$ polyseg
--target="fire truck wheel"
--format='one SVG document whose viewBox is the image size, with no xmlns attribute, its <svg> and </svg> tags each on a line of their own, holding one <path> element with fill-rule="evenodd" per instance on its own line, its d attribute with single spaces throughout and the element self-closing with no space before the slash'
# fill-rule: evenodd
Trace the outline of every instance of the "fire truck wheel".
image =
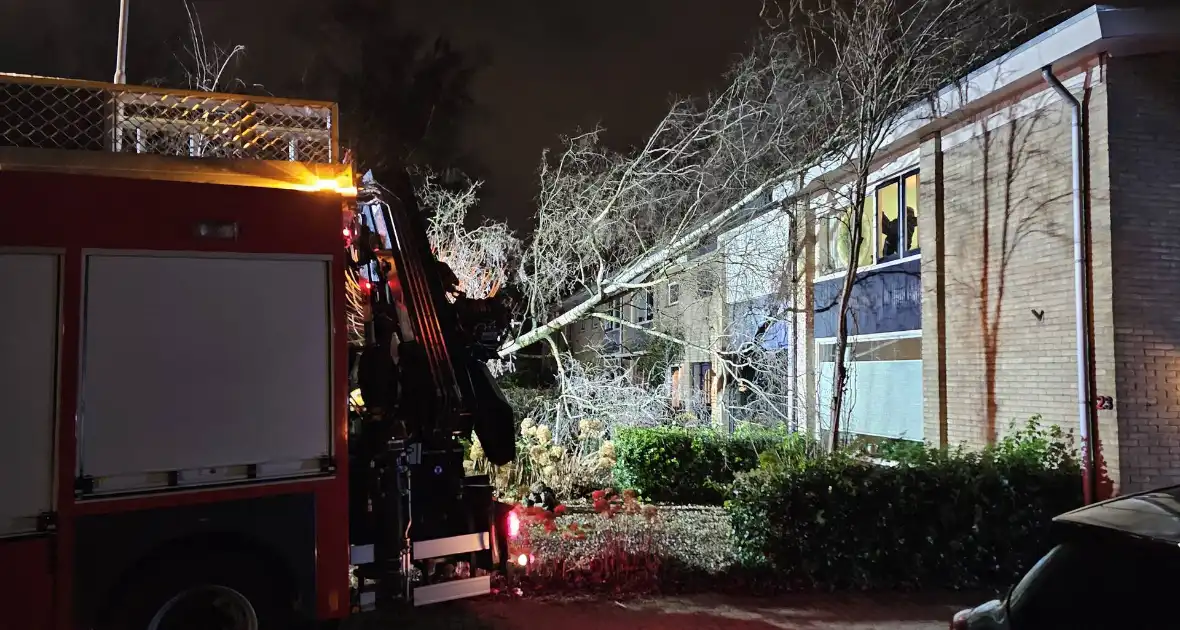
<svg viewBox="0 0 1180 630">
<path fill-rule="evenodd" d="M 294 614 L 291 602 L 277 586 L 284 581 L 268 570 L 264 563 L 238 554 L 226 555 L 213 553 L 199 557 L 173 558 L 166 562 L 155 563 L 147 570 L 140 572 L 121 592 L 111 610 L 109 630 L 193 630 L 205 628 L 223 630 L 285 630 L 292 626 Z"/>
</svg>

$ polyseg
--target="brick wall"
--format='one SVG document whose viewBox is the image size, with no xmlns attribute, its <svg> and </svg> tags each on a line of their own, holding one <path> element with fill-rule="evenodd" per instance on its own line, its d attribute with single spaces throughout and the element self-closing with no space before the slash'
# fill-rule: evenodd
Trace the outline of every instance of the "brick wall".
<svg viewBox="0 0 1180 630">
<path fill-rule="evenodd" d="M 923 143 L 919 235 L 923 252 L 923 375 L 925 438 L 937 444 L 943 435 L 949 444 L 983 445 L 1002 435 L 1013 425 L 1036 415 L 1077 433 L 1075 305 L 1072 229 L 1070 119 L 1068 106 L 1040 89 L 1025 95 L 997 121 L 993 112 Z M 1101 392 L 1113 387 L 1113 349 L 1109 254 L 1098 253 L 1093 278 L 1095 300 L 1095 354 L 1099 367 L 1096 383 Z M 1095 189 L 1106 190 L 1106 91 L 1099 68 L 1092 68 L 1086 106 L 1090 116 L 1092 184 Z M 1104 192 L 1092 201 L 1095 252 L 1109 250 L 1109 196 Z M 1114 414 L 1100 418 L 1112 443 L 1116 442 Z M 1117 470 L 1117 450 L 1107 461 Z M 988 133 L 978 132 L 986 118 Z"/>
<path fill-rule="evenodd" d="M 1120 436 L 1119 447 L 1125 492 L 1180 482 L 1180 75 L 1176 71 L 1180 56 L 1175 54 L 1111 59 L 1109 66 L 1110 104 L 1110 192 L 1113 210 L 1114 316 L 1115 361 L 1118 382 L 1114 390 Z"/>
</svg>

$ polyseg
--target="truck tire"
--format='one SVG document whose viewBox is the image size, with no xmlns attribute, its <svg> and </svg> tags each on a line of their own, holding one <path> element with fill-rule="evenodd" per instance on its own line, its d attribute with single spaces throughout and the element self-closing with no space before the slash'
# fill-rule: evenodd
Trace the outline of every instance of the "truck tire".
<svg viewBox="0 0 1180 630">
<path fill-rule="evenodd" d="M 289 594 L 284 593 L 282 576 L 273 574 L 264 563 L 248 555 L 217 553 L 185 556 L 162 558 L 137 570 L 113 601 L 104 630 L 285 630 L 294 626 L 294 606 Z"/>
</svg>

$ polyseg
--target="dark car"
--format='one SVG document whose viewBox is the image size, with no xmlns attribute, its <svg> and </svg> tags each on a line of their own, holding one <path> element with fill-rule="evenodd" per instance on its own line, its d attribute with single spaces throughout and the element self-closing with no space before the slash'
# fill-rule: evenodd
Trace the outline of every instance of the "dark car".
<svg viewBox="0 0 1180 630">
<path fill-rule="evenodd" d="M 1074 629 L 1114 630 L 1180 628 L 1180 608 L 1171 608 L 1180 598 L 1180 486 L 1119 497 L 1072 511 L 1054 518 L 1060 543 L 1039 560 L 1005 597 L 956 614 L 951 624 L 952 630 L 1007 630 Z"/>
</svg>

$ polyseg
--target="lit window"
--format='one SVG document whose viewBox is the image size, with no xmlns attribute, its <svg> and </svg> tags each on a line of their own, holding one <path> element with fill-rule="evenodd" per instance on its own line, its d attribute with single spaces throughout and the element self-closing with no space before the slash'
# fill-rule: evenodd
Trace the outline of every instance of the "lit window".
<svg viewBox="0 0 1180 630">
<path fill-rule="evenodd" d="M 914 254 L 920 252 L 918 236 L 919 188 L 919 173 L 915 172 L 905 177 L 903 191 L 903 206 L 905 210 L 904 226 L 906 254 Z"/>
<path fill-rule="evenodd" d="M 854 213 L 849 209 L 843 209 L 831 217 L 838 233 L 834 239 L 836 255 L 837 270 L 847 269 L 847 263 L 850 259 L 852 247 L 851 226 L 854 219 Z M 865 199 L 864 210 L 861 214 L 860 246 L 858 252 L 857 268 L 866 267 L 872 265 L 874 261 L 872 239 L 874 220 L 874 200 L 870 197 Z"/>
<path fill-rule="evenodd" d="M 884 181 L 866 196 L 861 231 L 862 238 L 857 265 L 860 268 L 919 254 L 918 231 L 919 173 L 914 171 L 906 175 Z M 819 218 L 816 235 L 816 272 L 820 275 L 838 272 L 847 268 L 852 246 L 849 226 L 852 218 L 850 210 L 844 209 Z"/>
<path fill-rule="evenodd" d="M 902 218 L 899 212 L 900 202 L 900 185 L 898 181 L 894 181 L 876 190 L 878 227 L 876 236 L 878 261 L 888 261 L 898 257 L 903 248 L 901 239 L 903 230 Z"/>
</svg>

